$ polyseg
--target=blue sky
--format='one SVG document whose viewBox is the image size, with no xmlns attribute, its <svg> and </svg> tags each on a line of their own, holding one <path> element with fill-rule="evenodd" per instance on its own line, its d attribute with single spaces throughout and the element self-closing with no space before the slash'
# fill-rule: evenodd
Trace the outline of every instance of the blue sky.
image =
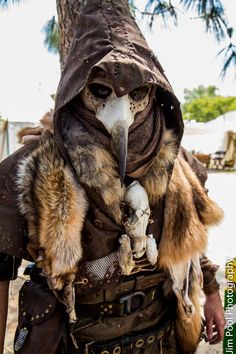
<svg viewBox="0 0 236 354">
<path fill-rule="evenodd" d="M 0 11 L 0 113 L 6 118 L 13 121 L 38 121 L 45 111 L 54 105 L 49 95 L 55 93 L 60 75 L 58 56 L 48 53 L 43 43 L 44 37 L 42 31 L 44 25 L 56 12 L 55 0 L 25 0 L 21 5 L 12 7 L 6 11 Z M 150 45 L 158 57 L 178 97 L 183 100 L 183 88 L 192 88 L 201 84 L 208 85 L 215 85 L 220 88 L 220 93 L 224 95 L 236 95 L 236 83 L 233 78 L 233 74 L 229 73 L 224 82 L 219 79 L 222 61 L 215 58 L 218 51 L 222 48 L 224 44 L 218 45 L 211 35 L 206 35 L 198 20 L 193 20 L 181 15 L 179 28 L 172 26 L 166 30 L 157 22 L 151 32 L 148 28 L 145 20 L 138 21 Z M 236 10 L 236 0 L 222 0 L 232 24 L 236 28 L 235 14 Z M 142 9 L 147 0 L 136 0 L 137 5 Z"/>
</svg>

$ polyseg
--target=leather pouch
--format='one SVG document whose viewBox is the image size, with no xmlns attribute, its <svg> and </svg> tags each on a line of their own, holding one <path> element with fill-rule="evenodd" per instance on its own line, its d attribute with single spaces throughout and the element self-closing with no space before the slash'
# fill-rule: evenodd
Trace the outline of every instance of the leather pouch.
<svg viewBox="0 0 236 354">
<path fill-rule="evenodd" d="M 26 281 L 21 288 L 19 295 L 19 311 L 18 324 L 15 336 L 14 345 L 14 353 L 35 354 L 43 354 L 48 353 L 52 354 L 57 353 L 58 349 L 62 344 L 63 340 L 66 336 L 66 327 L 65 310 L 53 294 L 48 288 L 44 288 L 42 285 L 32 281 Z"/>
</svg>

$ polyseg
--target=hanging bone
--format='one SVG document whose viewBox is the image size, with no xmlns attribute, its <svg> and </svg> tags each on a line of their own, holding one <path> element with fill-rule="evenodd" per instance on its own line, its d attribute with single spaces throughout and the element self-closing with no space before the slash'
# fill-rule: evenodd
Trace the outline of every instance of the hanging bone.
<svg viewBox="0 0 236 354">
<path fill-rule="evenodd" d="M 191 268 L 191 261 L 190 261 L 186 263 L 177 264 L 170 267 L 170 272 L 173 283 L 173 290 L 178 300 L 178 302 L 179 314 L 183 316 L 182 319 L 190 318 L 194 315 L 195 311 L 195 308 L 189 296 L 189 283 L 190 279 L 189 279 Z"/>
<path fill-rule="evenodd" d="M 157 249 L 155 240 L 152 235 L 146 236 L 146 232 L 149 221 L 150 214 L 150 210 L 148 198 L 147 194 L 144 188 L 140 185 L 138 181 L 134 181 L 127 189 L 125 196 L 125 202 L 128 206 L 130 211 L 127 221 L 125 224 L 126 234 L 130 237 L 132 245 L 132 249 L 133 257 L 137 259 L 142 257 L 146 252 L 148 260 L 151 264 L 155 264 L 157 259 Z"/>
<path fill-rule="evenodd" d="M 122 235 L 119 240 L 120 245 L 119 252 L 119 264 L 123 274 L 128 275 L 130 274 L 135 267 L 135 261 L 134 263 L 132 252 L 130 238 L 126 235 Z"/>
</svg>

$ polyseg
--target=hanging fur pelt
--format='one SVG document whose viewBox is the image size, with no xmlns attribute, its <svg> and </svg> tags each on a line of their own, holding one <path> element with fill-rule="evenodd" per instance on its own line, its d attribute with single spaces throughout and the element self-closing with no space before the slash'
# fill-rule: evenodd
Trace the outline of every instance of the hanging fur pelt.
<svg viewBox="0 0 236 354">
<path fill-rule="evenodd" d="M 74 178 L 71 171 L 66 165 L 58 149 L 50 132 L 46 132 L 43 136 L 37 148 L 19 165 L 18 174 L 19 204 L 20 209 L 23 215 L 25 215 L 28 222 L 28 234 L 29 240 L 27 248 L 30 254 L 36 263 L 37 267 L 42 268 L 42 273 L 47 279 L 49 285 L 59 299 L 65 303 L 72 323 L 76 318 L 73 306 L 74 301 L 72 284 L 78 269 L 78 263 L 82 257 L 81 233 L 87 209 L 87 203 L 85 194 L 82 188 L 74 182 Z"/>
<path fill-rule="evenodd" d="M 176 160 L 175 158 L 176 150 L 175 144 L 171 131 L 167 131 L 165 135 L 163 147 L 161 149 L 147 175 L 143 176 L 141 181 L 147 192 L 149 199 L 155 206 L 161 198 L 165 196 L 165 204 L 164 221 L 161 239 L 158 248 L 158 264 L 160 268 L 169 271 L 172 279 L 172 288 L 177 298 L 177 303 L 175 329 L 177 336 L 178 348 L 181 354 L 185 354 L 194 353 L 198 345 L 202 328 L 200 307 L 201 285 L 202 274 L 199 262 L 199 257 L 206 251 L 208 234 L 208 227 L 218 224 L 223 219 L 223 212 L 214 201 L 210 199 L 200 182 L 188 163 L 184 160 L 180 152 Z M 169 166 L 174 165 L 171 178 L 169 181 L 168 172 Z"/>
</svg>

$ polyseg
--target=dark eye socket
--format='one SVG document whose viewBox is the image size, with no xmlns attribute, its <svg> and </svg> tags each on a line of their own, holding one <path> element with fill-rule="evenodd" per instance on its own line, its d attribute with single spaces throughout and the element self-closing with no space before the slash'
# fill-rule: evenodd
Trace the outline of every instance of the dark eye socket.
<svg viewBox="0 0 236 354">
<path fill-rule="evenodd" d="M 149 91 L 149 88 L 146 86 L 142 86 L 144 87 L 140 87 L 135 89 L 129 93 L 129 95 L 133 100 L 138 101 L 139 101 L 145 98 L 147 95 Z"/>
<path fill-rule="evenodd" d="M 95 97 L 104 99 L 108 97 L 112 93 L 112 89 L 104 85 L 96 83 L 94 83 L 90 85 L 89 88 L 91 92 Z"/>
</svg>

